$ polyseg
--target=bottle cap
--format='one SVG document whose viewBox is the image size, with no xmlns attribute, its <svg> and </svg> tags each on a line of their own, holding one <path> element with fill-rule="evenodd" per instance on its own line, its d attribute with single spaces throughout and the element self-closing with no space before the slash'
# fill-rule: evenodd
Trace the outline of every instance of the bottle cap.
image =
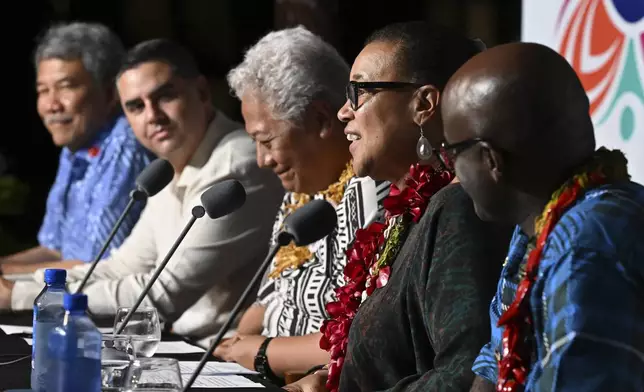
<svg viewBox="0 0 644 392">
<path fill-rule="evenodd" d="M 66 270 L 62 269 L 46 269 L 45 272 L 44 279 L 45 283 L 50 285 L 53 284 L 64 284 L 66 280 Z"/>
<path fill-rule="evenodd" d="M 87 310 L 88 304 L 88 299 L 87 295 L 83 294 L 75 293 L 73 294 L 69 293 L 65 293 L 63 301 L 63 306 L 66 311 L 83 311 Z"/>
</svg>

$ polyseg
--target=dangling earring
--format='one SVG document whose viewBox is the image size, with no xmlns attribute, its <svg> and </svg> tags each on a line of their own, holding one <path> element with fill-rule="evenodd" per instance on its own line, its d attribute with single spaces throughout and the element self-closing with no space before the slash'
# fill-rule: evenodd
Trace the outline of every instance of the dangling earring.
<svg viewBox="0 0 644 392">
<path fill-rule="evenodd" d="M 422 161 L 428 160 L 433 154 L 433 149 L 428 139 L 424 135 L 422 125 L 419 125 L 420 131 L 420 136 L 417 143 L 416 150 L 418 158 Z"/>
</svg>

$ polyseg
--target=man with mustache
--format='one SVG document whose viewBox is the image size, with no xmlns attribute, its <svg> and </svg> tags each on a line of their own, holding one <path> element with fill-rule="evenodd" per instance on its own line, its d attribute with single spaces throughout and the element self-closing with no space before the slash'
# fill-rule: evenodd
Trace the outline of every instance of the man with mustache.
<svg viewBox="0 0 644 392">
<path fill-rule="evenodd" d="M 171 183 L 149 200 L 138 222 L 125 242 L 106 259 L 98 265 L 83 291 L 89 297 L 89 311 L 96 315 L 114 315 L 119 308 L 132 306 L 190 218 L 193 207 L 201 204 L 200 195 L 214 184 L 227 179 L 238 179 L 246 189 L 246 201 L 240 209 L 220 219 L 201 218 L 196 222 L 150 291 L 144 304 L 155 307 L 166 325 L 171 323 L 174 333 L 201 340 L 217 332 L 225 320 L 266 254 L 272 229 L 272 224 L 284 192 L 279 180 L 269 169 L 259 169 L 255 156 L 255 145 L 239 123 L 233 121 L 213 107 L 208 84 L 190 53 L 173 42 L 165 40 L 150 40 L 137 45 L 128 53 L 118 74 L 116 84 L 122 106 L 134 133 L 143 145 L 172 164 L 175 174 Z M 11 299 L 11 309 L 30 309 L 41 287 L 33 282 L 16 282 Z M 70 269 L 67 274 L 68 290 L 75 291 L 89 268 L 85 265 Z"/>
<path fill-rule="evenodd" d="M 152 155 L 137 141 L 119 107 L 113 82 L 125 49 L 118 37 L 102 24 L 73 23 L 51 27 L 40 41 L 35 52 L 37 109 L 56 146 L 62 147 L 56 178 L 48 196 L 46 212 L 38 237 L 39 246 L 0 259 L 0 269 L 5 275 L 31 272 L 45 267 L 66 268 L 92 261 L 100 249 L 108 234 L 127 203 L 137 175 L 150 162 Z M 123 242 L 138 219 L 144 203 L 137 203 L 131 211 L 116 234 L 106 255 Z M 0 294 L 10 283 L 0 279 Z"/>
</svg>

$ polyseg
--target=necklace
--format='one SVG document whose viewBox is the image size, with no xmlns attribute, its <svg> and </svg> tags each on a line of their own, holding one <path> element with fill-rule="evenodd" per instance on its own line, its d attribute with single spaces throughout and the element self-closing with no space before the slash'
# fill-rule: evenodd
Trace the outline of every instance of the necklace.
<svg viewBox="0 0 644 392">
<path fill-rule="evenodd" d="M 537 277 L 541 256 L 549 235 L 563 214 L 580 198 L 589 190 L 604 184 L 629 179 L 626 164 L 626 159 L 622 153 L 617 150 L 610 151 L 602 147 L 597 151 L 590 162 L 552 194 L 551 199 L 545 207 L 542 213 L 535 223 L 536 247 L 529 253 L 525 275 L 518 285 L 515 298 L 512 303 L 499 319 L 498 327 L 504 326 L 502 344 L 502 355 L 498 362 L 499 374 L 497 382 L 497 390 L 507 392 L 522 392 L 530 369 L 531 348 L 524 335 L 530 332 L 533 324 L 529 300 L 532 287 Z"/>
<path fill-rule="evenodd" d="M 274 269 L 270 272 L 269 277 L 274 279 L 280 276 L 284 270 L 291 268 L 296 269 L 312 258 L 312 254 L 308 246 L 298 247 L 291 243 L 281 248 L 276 255 L 274 259 Z M 352 168 L 352 162 L 349 162 L 341 174 L 338 180 L 330 185 L 324 190 L 318 193 L 324 197 L 324 199 L 336 206 L 341 202 L 346 186 L 350 180 L 355 175 Z M 296 202 L 288 204 L 284 207 L 285 214 L 289 214 L 309 202 L 312 198 L 309 194 L 295 193 L 292 196 Z"/>
<path fill-rule="evenodd" d="M 392 183 L 389 195 L 383 202 L 385 210 L 385 223 L 373 222 L 366 229 L 357 229 L 355 239 L 347 254 L 348 260 L 344 270 L 345 285 L 334 290 L 337 300 L 326 305 L 330 318 L 324 322 L 321 328 L 322 335 L 319 346 L 332 354 L 329 366 L 329 374 L 326 385 L 330 392 L 337 392 L 342 367 L 346 353 L 349 329 L 361 303 L 372 294 L 374 290 L 387 284 L 391 271 L 391 264 L 397 255 L 404 242 L 404 236 L 410 222 L 418 222 L 424 213 L 431 197 L 453 180 L 454 174 L 449 170 L 434 170 L 431 166 L 416 164 L 411 166 L 409 174 L 402 190 Z"/>
</svg>

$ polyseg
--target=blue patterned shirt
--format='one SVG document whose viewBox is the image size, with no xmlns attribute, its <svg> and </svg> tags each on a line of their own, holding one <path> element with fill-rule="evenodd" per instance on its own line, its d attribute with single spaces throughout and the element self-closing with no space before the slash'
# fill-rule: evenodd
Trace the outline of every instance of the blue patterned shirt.
<svg viewBox="0 0 644 392">
<path fill-rule="evenodd" d="M 60 252 L 63 260 L 79 260 L 90 263 L 98 253 L 116 221 L 128 203 L 131 190 L 135 188 L 135 179 L 145 166 L 150 163 L 152 156 L 136 139 L 125 117 L 118 116 L 99 132 L 91 147 L 79 150 L 73 153 L 68 148 L 63 148 L 55 181 L 48 195 L 45 216 L 38 235 L 40 245 Z M 107 257 L 112 249 L 117 248 L 129 234 L 145 204 L 137 201 L 124 221 L 103 257 Z"/>
<path fill-rule="evenodd" d="M 530 298 L 534 326 L 532 366 L 526 384 L 526 391 L 558 392 L 567 391 L 644 391 L 644 186 L 630 182 L 624 184 L 604 186 L 590 191 L 563 215 L 548 238 Z M 514 234 L 495 296 L 490 307 L 492 333 L 491 342 L 483 347 L 473 366 L 474 373 L 496 384 L 498 354 L 501 350 L 502 328 L 497 327 L 498 319 L 514 298 L 518 282 L 525 270 L 525 253 L 531 241 L 518 227 Z"/>
</svg>

